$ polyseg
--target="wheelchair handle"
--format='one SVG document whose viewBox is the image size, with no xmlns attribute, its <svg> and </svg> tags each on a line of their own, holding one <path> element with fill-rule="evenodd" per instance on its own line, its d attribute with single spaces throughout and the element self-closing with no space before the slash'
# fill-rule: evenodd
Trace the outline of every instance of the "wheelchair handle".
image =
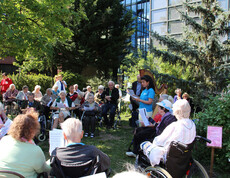
<svg viewBox="0 0 230 178">
<path fill-rule="evenodd" d="M 177 147 L 178 146 L 180 146 L 186 149 L 188 146 L 185 144 L 178 141 L 179 142 L 173 142 L 173 145 Z"/>
<path fill-rule="evenodd" d="M 208 139 L 204 137 L 200 136 L 196 136 L 196 140 L 199 141 L 201 140 L 205 142 L 211 143 L 211 140 Z"/>
</svg>

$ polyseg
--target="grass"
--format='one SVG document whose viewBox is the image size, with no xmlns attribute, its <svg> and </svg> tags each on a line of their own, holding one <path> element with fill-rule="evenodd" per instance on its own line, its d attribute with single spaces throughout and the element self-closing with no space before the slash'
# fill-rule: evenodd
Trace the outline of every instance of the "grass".
<svg viewBox="0 0 230 178">
<path fill-rule="evenodd" d="M 105 153 L 110 157 L 111 163 L 112 175 L 118 172 L 122 172 L 126 169 L 124 165 L 128 162 L 132 164 L 134 163 L 135 159 L 133 158 L 127 157 L 125 154 L 132 139 L 133 134 L 132 133 L 132 128 L 129 126 L 128 121 L 131 116 L 130 114 L 122 114 L 121 117 L 121 126 L 120 126 L 115 130 L 111 130 L 113 129 L 108 130 L 103 127 L 99 129 L 99 135 L 93 138 L 84 138 L 83 137 L 82 142 L 88 145 L 93 145 Z M 49 153 L 49 148 L 48 139 L 47 141 L 37 144 L 41 147 L 45 154 L 47 160 L 50 158 Z"/>
</svg>

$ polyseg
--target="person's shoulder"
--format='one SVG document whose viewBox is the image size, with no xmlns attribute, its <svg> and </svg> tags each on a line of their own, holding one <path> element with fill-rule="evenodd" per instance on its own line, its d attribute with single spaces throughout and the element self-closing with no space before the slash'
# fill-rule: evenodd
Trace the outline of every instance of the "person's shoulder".
<svg viewBox="0 0 230 178">
<path fill-rule="evenodd" d="M 148 91 L 150 92 L 154 92 L 154 89 L 153 88 L 149 88 Z"/>
</svg>

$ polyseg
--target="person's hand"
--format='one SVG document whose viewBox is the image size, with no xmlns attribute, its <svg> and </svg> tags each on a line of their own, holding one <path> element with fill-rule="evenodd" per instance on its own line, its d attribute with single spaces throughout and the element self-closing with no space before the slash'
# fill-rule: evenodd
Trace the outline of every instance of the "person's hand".
<svg viewBox="0 0 230 178">
<path fill-rule="evenodd" d="M 141 127 L 145 127 L 145 125 L 143 121 L 140 121 L 140 123 Z"/>
<path fill-rule="evenodd" d="M 68 111 L 72 109 L 68 107 L 67 107 L 64 108 Z"/>
<path fill-rule="evenodd" d="M 140 102 L 140 98 L 136 97 L 138 98 L 132 98 L 135 100 L 139 102 Z"/>
<path fill-rule="evenodd" d="M 106 96 L 105 99 L 107 99 L 109 102 L 111 99 L 111 97 L 110 96 Z"/>
</svg>

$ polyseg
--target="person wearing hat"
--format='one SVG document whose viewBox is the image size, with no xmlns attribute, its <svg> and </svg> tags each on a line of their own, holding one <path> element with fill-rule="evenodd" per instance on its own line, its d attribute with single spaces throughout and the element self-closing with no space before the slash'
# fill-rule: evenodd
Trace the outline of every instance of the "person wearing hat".
<svg viewBox="0 0 230 178">
<path fill-rule="evenodd" d="M 165 128 L 164 130 L 159 136 L 155 137 L 152 143 L 148 141 L 141 143 L 140 147 L 143 151 L 143 152 L 149 159 L 152 166 L 159 164 L 161 159 L 163 159 L 165 163 L 167 157 L 166 156 L 167 153 L 169 148 L 172 141 L 180 142 L 184 144 L 190 144 L 194 141 L 196 134 L 196 127 L 194 123 L 190 118 L 189 120 L 191 109 L 191 108 L 187 100 L 183 99 L 180 99 L 175 102 L 173 106 L 173 113 L 178 121 L 174 122 Z"/>
<path fill-rule="evenodd" d="M 75 106 L 71 99 L 68 97 L 67 96 L 66 92 L 62 90 L 59 94 L 59 98 L 56 99 L 53 103 L 50 108 L 52 110 L 56 110 L 52 117 L 54 121 L 53 126 L 53 128 L 57 128 L 60 123 L 64 122 L 64 118 L 65 119 L 70 116 L 70 110 L 75 109 Z"/>
<path fill-rule="evenodd" d="M 126 154 L 127 156 L 136 157 L 136 153 L 137 154 L 140 147 L 139 147 L 142 142 L 146 140 L 153 140 L 155 137 L 160 135 L 167 126 L 176 121 L 176 119 L 172 114 L 172 103 L 168 100 L 162 100 L 162 101 L 157 103 L 158 109 L 159 114 L 162 115 L 161 122 L 157 125 L 154 120 L 150 117 L 149 118 L 150 126 L 146 127 L 141 127 L 137 129 L 133 139 L 133 152 L 128 151 Z"/>
</svg>

